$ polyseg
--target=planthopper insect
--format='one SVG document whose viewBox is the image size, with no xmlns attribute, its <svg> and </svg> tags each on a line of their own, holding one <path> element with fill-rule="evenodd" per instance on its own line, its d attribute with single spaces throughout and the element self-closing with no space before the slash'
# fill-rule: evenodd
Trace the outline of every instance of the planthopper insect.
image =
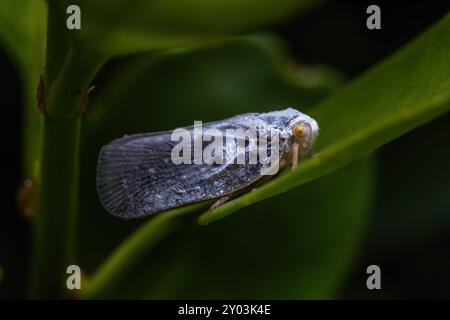
<svg viewBox="0 0 450 320">
<path fill-rule="evenodd" d="M 248 191 L 262 183 L 288 165 L 295 169 L 299 158 L 309 152 L 319 133 L 319 127 L 314 119 L 292 108 L 265 113 L 247 113 L 219 121 L 206 123 L 195 121 L 193 126 L 169 131 L 130 135 L 113 141 L 101 148 L 97 166 L 97 188 L 99 197 L 103 205 L 111 214 L 126 219 L 145 216 L 180 206 L 208 199 L 218 199 L 213 208 L 237 195 Z"/>
</svg>

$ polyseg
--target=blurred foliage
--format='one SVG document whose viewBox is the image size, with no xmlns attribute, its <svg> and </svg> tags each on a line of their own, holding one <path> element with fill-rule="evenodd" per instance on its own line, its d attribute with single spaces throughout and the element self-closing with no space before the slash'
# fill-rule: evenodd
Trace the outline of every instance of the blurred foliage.
<svg viewBox="0 0 450 320">
<path fill-rule="evenodd" d="M 321 1 L 268 0 L 228 1 L 135 1 L 128 6 L 108 1 L 66 1 L 48 0 L 48 32 L 45 36 L 47 12 L 43 1 L 8 0 L 0 2 L 0 43 L 18 66 L 25 94 L 25 174 L 30 175 L 36 162 L 38 119 L 34 101 L 34 89 L 42 72 L 49 85 L 52 117 L 44 116 L 45 129 L 40 139 L 50 145 L 42 158 L 57 161 L 73 154 L 72 163 L 77 164 L 79 123 L 71 118 L 87 85 L 94 83 L 97 89 L 84 116 L 81 133 L 80 186 L 76 184 L 77 170 L 68 170 L 68 180 L 61 174 L 68 162 L 53 170 L 36 171 L 37 178 L 60 192 L 55 206 L 47 204 L 48 211 L 38 216 L 45 227 L 36 231 L 33 238 L 49 256 L 40 267 L 42 273 L 62 262 L 51 258 L 52 249 L 60 250 L 76 227 L 65 214 L 63 199 L 76 197 L 79 189 L 79 226 L 77 238 L 80 264 L 88 279 L 84 283 L 86 298 L 333 298 L 343 285 L 360 245 L 374 201 L 375 175 L 374 159 L 366 155 L 389 141 L 445 112 L 450 107 L 450 15 L 444 18 L 404 48 L 348 84 L 342 85 L 343 77 L 331 68 L 295 64 L 277 37 L 265 35 L 236 36 L 307 11 Z M 107 214 L 98 201 L 95 188 L 96 159 L 101 146 L 124 134 L 165 130 L 191 124 L 193 120 L 211 121 L 249 111 L 263 112 L 294 106 L 318 119 L 322 132 L 316 148 L 318 156 L 303 162 L 295 173 L 287 172 L 259 189 L 223 205 L 213 212 L 201 213 L 207 203 L 177 209 L 144 220 L 122 221 Z M 77 3 L 82 9 L 82 31 L 69 31 L 65 28 L 66 6 Z M 385 211 L 394 216 L 408 199 L 406 194 Z M 202 228 L 187 228 L 223 218 L 240 209 L 246 212 Z M 446 183 L 434 185 L 434 192 L 445 203 Z M 411 202 L 409 210 L 419 216 L 421 207 Z M 66 188 L 60 185 L 61 180 L 74 182 Z M 106 61 L 111 61 L 99 72 L 99 66 Z"/>
<path fill-rule="evenodd" d="M 151 1 L 143 0 L 136 0 L 126 5 L 122 2 L 113 2 L 105 0 L 90 1 L 86 0 L 49 0 L 51 4 L 56 5 L 60 14 L 65 17 L 65 9 L 70 5 L 79 5 L 83 12 L 83 28 L 75 34 L 77 42 L 82 46 L 107 56 L 111 56 L 147 50 L 163 49 L 201 44 L 232 34 L 249 31 L 256 28 L 305 11 L 321 3 L 321 1 L 307 0 L 220 0 L 216 1 L 202 0 L 155 0 Z"/>
<path fill-rule="evenodd" d="M 25 1 L 27 0 L 20 0 L 18 1 L 0 1 L 0 44 L 5 50 L 14 62 L 19 72 L 21 78 L 24 95 L 24 107 L 25 107 L 23 127 L 24 133 L 22 139 L 24 157 L 23 158 L 23 170 L 25 176 L 30 177 L 33 171 L 33 166 L 37 157 L 39 138 L 38 134 L 39 130 L 39 116 L 35 101 L 35 90 L 44 65 L 46 14 L 45 4 L 43 0 Z"/>
</svg>

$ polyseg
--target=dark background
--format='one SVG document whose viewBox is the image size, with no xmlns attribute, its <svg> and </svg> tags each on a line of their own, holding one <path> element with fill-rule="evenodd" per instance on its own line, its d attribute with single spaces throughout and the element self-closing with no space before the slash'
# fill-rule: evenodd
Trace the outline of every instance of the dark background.
<svg viewBox="0 0 450 320">
<path fill-rule="evenodd" d="M 377 151 L 378 165 L 378 182 L 375 210 L 352 275 L 342 293 L 341 298 L 450 298 L 450 150 L 448 142 L 450 135 L 450 115 L 448 114 L 423 127 L 418 128 Z M 285 39 L 295 59 L 301 64 L 324 64 L 335 68 L 351 79 L 398 49 L 448 12 L 450 8 L 450 1 L 331 1 L 303 17 L 292 21 L 267 28 Z M 20 83 L 17 73 L 10 59 L 0 50 L 0 99 L 3 123 L 1 127 L 2 159 L 3 209 L 0 217 L 0 242 L 9 244 L 0 253 L 0 261 L 5 266 L 6 256 L 16 256 L 15 262 L 8 259 L 8 269 L 15 272 L 4 279 L 0 287 L 0 298 L 24 298 L 28 272 L 30 231 L 28 223 L 18 212 L 16 205 L 16 191 L 22 182 L 20 153 L 22 106 Z M 382 291 L 368 291 L 365 285 L 367 276 L 364 269 L 371 264 L 380 265 L 382 272 Z M 380 5 L 382 13 L 382 30 L 368 30 L 365 26 L 367 16 L 366 7 L 371 4 Z"/>
</svg>

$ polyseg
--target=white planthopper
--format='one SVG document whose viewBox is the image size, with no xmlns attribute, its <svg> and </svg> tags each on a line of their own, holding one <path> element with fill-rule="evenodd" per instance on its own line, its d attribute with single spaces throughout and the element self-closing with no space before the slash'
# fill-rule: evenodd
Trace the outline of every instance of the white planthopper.
<svg viewBox="0 0 450 320">
<path fill-rule="evenodd" d="M 245 192 L 266 181 L 265 176 L 273 176 L 288 164 L 295 170 L 299 158 L 310 151 L 319 133 L 319 127 L 314 119 L 292 108 L 265 113 L 250 113 L 239 115 L 223 120 L 202 124 L 199 129 L 198 122 L 193 126 L 169 131 L 130 135 L 113 141 L 102 148 L 99 155 L 97 170 L 97 188 L 99 197 L 103 205 L 111 214 L 126 219 L 150 215 L 157 212 L 208 199 L 219 199 L 213 208 L 240 193 Z"/>
</svg>

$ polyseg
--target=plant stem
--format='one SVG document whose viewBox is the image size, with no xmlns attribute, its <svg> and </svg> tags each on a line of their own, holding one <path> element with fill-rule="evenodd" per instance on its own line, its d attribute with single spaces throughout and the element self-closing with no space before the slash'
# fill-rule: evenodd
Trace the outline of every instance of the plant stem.
<svg viewBox="0 0 450 320">
<path fill-rule="evenodd" d="M 40 177 L 38 187 L 39 192 L 37 213 L 34 228 L 34 257 L 32 275 L 32 298 L 60 298 L 64 296 L 66 270 L 67 266 L 74 263 L 74 239 L 76 227 L 77 199 L 77 191 L 79 144 L 80 120 L 76 119 L 62 121 L 48 117 L 44 117 L 43 121 Z"/>
<path fill-rule="evenodd" d="M 31 277 L 31 297 L 36 298 L 64 298 L 66 294 L 66 270 L 69 265 L 76 264 L 75 255 L 75 239 L 77 220 L 78 189 L 79 143 L 81 116 L 77 114 L 85 98 L 87 87 L 101 65 L 103 60 L 87 55 L 85 51 L 76 51 L 71 47 L 67 50 L 67 55 L 58 75 L 52 82 L 44 87 L 45 105 L 40 106 L 43 111 L 39 160 L 39 166 L 36 173 L 37 201 L 37 209 L 34 224 L 33 261 Z"/>
</svg>

